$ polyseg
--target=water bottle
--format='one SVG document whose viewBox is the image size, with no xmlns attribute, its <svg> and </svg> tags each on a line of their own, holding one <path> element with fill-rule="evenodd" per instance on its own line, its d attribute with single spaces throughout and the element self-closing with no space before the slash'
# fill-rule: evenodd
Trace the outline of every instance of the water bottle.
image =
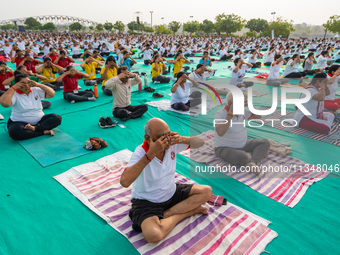
<svg viewBox="0 0 340 255">
<path fill-rule="evenodd" d="M 94 86 L 94 97 L 97 98 L 98 98 L 98 88 L 96 83 Z"/>
<path fill-rule="evenodd" d="M 168 68 L 168 72 L 170 75 L 171 70 L 171 66 L 169 64 Z"/>
<path fill-rule="evenodd" d="M 145 73 L 144 78 L 144 86 L 147 87 L 147 75 Z"/>
<path fill-rule="evenodd" d="M 138 91 L 141 92 L 142 92 L 142 82 L 138 84 Z"/>
</svg>

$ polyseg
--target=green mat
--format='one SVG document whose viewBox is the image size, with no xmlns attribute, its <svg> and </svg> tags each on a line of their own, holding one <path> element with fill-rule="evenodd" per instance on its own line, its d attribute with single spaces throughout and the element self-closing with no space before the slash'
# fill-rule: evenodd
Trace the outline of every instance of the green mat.
<svg viewBox="0 0 340 255">
<path fill-rule="evenodd" d="M 61 130 L 57 128 L 53 129 L 55 136 L 46 135 L 26 140 L 17 141 L 31 156 L 37 160 L 42 167 L 46 167 L 53 164 L 67 160 L 75 158 L 88 154 L 92 152 L 83 148 L 83 143 L 76 140 Z"/>
<path fill-rule="evenodd" d="M 98 125 L 99 116 L 112 116 L 112 98 L 101 94 L 96 102 L 86 102 L 71 104 L 62 98 L 62 92 L 57 92 L 55 98 L 50 99 L 52 106 L 44 112 L 62 114 L 63 120 L 60 128 L 76 140 L 85 141 L 90 135 L 101 137 L 107 141 L 108 147 L 80 157 L 57 163 L 44 168 L 0 127 L 1 142 L 5 145 L 0 163 L 2 184 L 0 188 L 0 255 L 7 255 L 61 255 L 138 254 L 131 244 L 60 185 L 52 177 L 66 171 L 75 166 L 93 161 L 126 148 L 132 151 L 143 142 L 144 126 L 148 119 L 155 117 L 163 118 L 169 125 L 171 130 L 176 131 L 183 135 L 198 134 L 213 128 L 211 115 L 192 118 L 172 112 L 161 112 L 151 106 L 142 118 L 122 122 L 127 129 L 116 127 L 108 129 L 100 129 Z M 214 194 L 224 195 L 230 202 L 273 222 L 269 227 L 278 233 L 278 237 L 266 247 L 266 251 L 276 255 L 305 254 L 311 255 L 328 254 L 339 254 L 340 222 L 338 218 L 340 203 L 339 185 L 340 181 L 335 174 L 313 185 L 298 204 L 291 209 L 259 194 L 241 183 L 222 174 L 208 178 L 202 175 L 190 173 L 190 160 L 178 154 L 177 172 L 199 183 L 212 186 Z M 313 164 L 339 164 L 340 148 L 335 146 L 267 127 L 261 129 L 247 128 L 249 138 L 269 138 L 279 141 L 290 142 L 293 149 L 292 156 Z M 269 106 L 272 87 L 255 83 L 254 90 L 269 92 L 264 96 L 253 99 L 256 106 Z M 141 92 L 132 94 L 132 105 L 140 104 L 142 99 L 153 100 L 151 93 Z M 163 85 L 150 85 L 165 95 L 170 94 L 171 83 Z M 0 112 L 7 120 L 10 115 L 9 109 L 0 108 Z M 150 71 L 149 67 L 139 64 L 140 71 Z M 218 70 L 217 74 L 228 75 L 227 71 Z M 217 106 L 210 112 L 214 113 L 222 107 Z M 218 65 L 223 66 L 222 62 L 213 64 L 213 69 Z M 0 125 L 4 125 L 4 120 Z"/>
</svg>

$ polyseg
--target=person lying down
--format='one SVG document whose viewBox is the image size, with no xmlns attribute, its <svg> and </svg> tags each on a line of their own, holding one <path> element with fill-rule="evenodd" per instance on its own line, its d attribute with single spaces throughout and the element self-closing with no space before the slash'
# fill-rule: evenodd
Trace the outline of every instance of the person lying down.
<svg viewBox="0 0 340 255">
<path fill-rule="evenodd" d="M 231 92 L 226 96 L 227 103 L 224 108 L 216 112 L 215 116 L 214 145 L 215 154 L 223 160 L 233 165 L 249 167 L 250 171 L 257 174 L 261 174 L 261 168 L 257 165 L 260 163 L 268 156 L 268 152 L 270 147 L 270 142 L 266 139 L 247 139 L 247 133 L 245 125 L 239 124 L 232 125 L 231 123 L 241 123 L 244 121 L 251 119 L 260 119 L 262 116 L 253 114 L 245 107 L 245 115 L 233 115 L 233 98 Z M 247 106 L 247 98 L 245 93 L 244 101 L 244 105 Z"/>
<path fill-rule="evenodd" d="M 170 233 L 177 223 L 186 218 L 198 214 L 208 214 L 208 208 L 201 206 L 212 198 L 212 190 L 210 186 L 203 185 L 175 184 L 176 158 L 176 154 L 189 148 L 198 148 L 204 145 L 204 141 L 200 138 L 196 137 L 184 137 L 175 132 L 171 132 L 168 125 L 162 119 L 152 118 L 146 123 L 145 128 L 144 143 L 138 146 L 134 152 L 121 177 L 120 182 L 122 186 L 128 188 L 132 183 L 132 206 L 129 215 L 133 223 L 132 227 L 135 231 L 142 232 L 146 241 L 150 243 L 156 243 L 160 241 Z"/>
</svg>

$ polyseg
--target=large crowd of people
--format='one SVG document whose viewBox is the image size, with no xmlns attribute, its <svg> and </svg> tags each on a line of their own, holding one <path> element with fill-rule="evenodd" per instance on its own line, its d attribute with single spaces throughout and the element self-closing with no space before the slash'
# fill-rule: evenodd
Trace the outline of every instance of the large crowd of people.
<svg viewBox="0 0 340 255">
<path fill-rule="evenodd" d="M 131 105 L 131 88 L 142 83 L 144 73 L 135 68 L 136 63 L 141 63 L 148 68 L 153 83 L 169 84 L 169 92 L 171 96 L 170 107 L 175 110 L 187 112 L 201 104 L 201 92 L 192 89 L 198 86 L 215 74 L 214 62 L 221 60 L 230 71 L 230 84 L 238 87 L 245 93 L 245 106 L 247 106 L 247 91 L 249 87 L 254 86 L 254 82 L 243 80 L 249 71 L 267 69 L 269 74 L 264 85 L 277 86 L 287 83 L 292 79 L 298 79 L 311 94 L 311 100 L 304 105 L 311 114 L 307 116 L 300 109 L 296 110 L 295 119 L 300 128 L 324 134 L 330 131 L 334 118 L 334 112 L 340 108 L 340 99 L 335 98 L 340 75 L 340 40 L 334 39 L 250 38 L 222 37 L 218 35 L 203 37 L 159 35 L 101 34 L 81 33 L 74 34 L 62 33 L 56 34 L 39 32 L 33 33 L 0 32 L 0 104 L 4 107 L 12 107 L 12 112 L 7 123 L 8 135 L 15 140 L 24 140 L 43 135 L 54 135 L 53 129 L 61 124 L 62 118 L 56 114 L 44 114 L 43 109 L 54 107 L 45 98 L 60 97 L 71 103 L 86 101 L 95 101 L 93 86 L 101 85 L 103 93 L 113 99 L 112 115 L 124 121 L 141 117 L 149 110 L 147 104 Z M 200 206 L 211 198 L 211 188 L 206 186 L 192 185 L 174 185 L 174 175 L 176 166 L 173 155 L 189 147 L 198 148 L 205 143 L 199 138 L 186 138 L 170 131 L 168 125 L 160 119 L 150 119 L 145 126 L 145 142 L 136 149 L 127 168 L 122 175 L 121 184 L 126 188 L 133 183 L 132 194 L 132 208 L 130 215 L 135 230 L 142 231 L 146 240 L 150 242 L 157 242 L 163 239 L 180 220 L 197 213 L 208 213 Z M 226 98 L 227 104 L 215 114 L 215 118 L 228 120 L 217 124 L 215 130 L 215 153 L 221 159 L 238 166 L 250 166 L 256 174 L 262 172 L 258 165 L 267 156 L 270 144 L 267 139 L 248 139 L 245 127 L 230 124 L 230 120 L 241 122 L 248 119 L 260 119 L 262 116 L 254 115 L 248 110 L 242 115 L 233 114 L 233 98 L 230 92 Z M 86 89 L 81 90 L 78 82 L 83 78 Z M 193 56 L 198 61 L 196 66 L 190 70 Z M 77 60 L 80 66 L 77 71 L 74 64 Z M 149 92 L 155 91 L 149 86 L 144 89 Z M 105 120 L 100 120 L 100 126 L 105 127 Z"/>
</svg>

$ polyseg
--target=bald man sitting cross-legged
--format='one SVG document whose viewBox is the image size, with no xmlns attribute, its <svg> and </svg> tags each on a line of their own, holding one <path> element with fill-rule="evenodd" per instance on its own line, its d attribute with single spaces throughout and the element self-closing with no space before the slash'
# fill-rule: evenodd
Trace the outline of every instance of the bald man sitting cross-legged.
<svg viewBox="0 0 340 255">
<path fill-rule="evenodd" d="M 120 182 L 122 186 L 129 187 L 132 183 L 132 206 L 129 215 L 133 222 L 133 229 L 143 233 L 144 238 L 151 243 L 157 243 L 170 233 L 177 223 L 186 218 L 198 214 L 208 214 L 208 208 L 200 206 L 211 199 L 212 193 L 211 187 L 203 185 L 175 184 L 176 158 L 176 154 L 189 148 L 197 148 L 203 146 L 204 142 L 201 138 L 195 137 L 184 137 L 175 132 L 171 132 L 166 122 L 158 118 L 154 118 L 149 120 L 145 126 L 145 140 L 143 144 L 137 147 L 121 177 Z"/>
</svg>

